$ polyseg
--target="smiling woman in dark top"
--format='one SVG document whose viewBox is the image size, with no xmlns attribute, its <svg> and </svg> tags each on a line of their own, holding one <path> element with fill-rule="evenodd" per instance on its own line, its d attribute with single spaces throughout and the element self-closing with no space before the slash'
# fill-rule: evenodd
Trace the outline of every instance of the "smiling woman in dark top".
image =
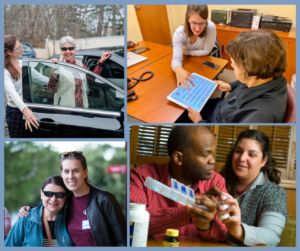
<svg viewBox="0 0 300 251">
<path fill-rule="evenodd" d="M 126 219 L 114 195 L 108 192 L 92 186 L 88 178 L 88 172 L 86 159 L 81 152 L 73 151 L 75 152 L 66 152 L 61 154 L 61 158 L 60 165 L 62 177 L 66 186 L 73 194 L 66 200 L 65 217 L 66 225 L 69 233 L 76 246 L 126 246 Z"/>
<path fill-rule="evenodd" d="M 282 40 L 274 33 L 270 31 L 258 30 L 253 30 L 242 32 L 226 46 L 226 52 L 231 58 L 231 64 L 234 69 L 235 76 L 238 80 L 229 84 L 222 81 L 215 81 L 218 85 L 217 89 L 223 92 L 229 91 L 231 92 L 226 98 L 210 99 L 203 108 L 200 114 L 192 109 L 187 107 L 189 118 L 195 123 L 199 122 L 218 123 L 280 123 L 284 120 L 287 102 L 287 81 L 282 75 L 285 71 L 287 64 L 287 57 L 286 46 Z"/>
</svg>

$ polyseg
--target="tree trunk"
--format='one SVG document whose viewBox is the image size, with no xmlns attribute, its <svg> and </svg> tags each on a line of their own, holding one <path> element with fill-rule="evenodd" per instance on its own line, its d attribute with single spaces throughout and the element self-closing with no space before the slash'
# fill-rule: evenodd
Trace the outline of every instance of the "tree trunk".
<svg viewBox="0 0 300 251">
<path fill-rule="evenodd" d="M 104 9 L 104 5 L 100 5 L 99 16 L 99 21 L 97 31 L 97 36 L 100 37 L 102 36 L 103 22 Z"/>
</svg>

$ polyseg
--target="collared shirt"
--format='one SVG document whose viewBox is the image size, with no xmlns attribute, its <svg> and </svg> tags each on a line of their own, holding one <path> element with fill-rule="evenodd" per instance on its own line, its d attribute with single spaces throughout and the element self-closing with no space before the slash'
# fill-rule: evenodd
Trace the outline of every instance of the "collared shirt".
<svg viewBox="0 0 300 251">
<path fill-rule="evenodd" d="M 266 184 L 269 180 L 267 174 L 263 172 L 260 172 L 258 176 L 257 177 L 247 189 L 245 189 L 243 193 L 236 198 L 240 204 L 241 200 L 241 198 L 249 191 L 256 188 L 256 186 L 261 185 L 262 185 Z"/>
<path fill-rule="evenodd" d="M 166 229 L 171 228 L 175 228 L 179 230 L 179 235 L 200 238 L 204 241 L 214 242 L 225 241 L 225 235 L 227 231 L 225 225 L 221 223 L 221 220 L 218 220 L 216 213 L 211 229 L 206 231 L 198 231 L 195 224 L 195 219 L 190 220 L 189 215 L 186 210 L 186 207 L 145 187 L 143 184 L 147 177 L 150 177 L 170 187 L 171 185 L 169 170 L 169 163 L 157 164 L 152 162 L 140 166 L 130 171 L 130 202 L 137 203 L 146 204 L 146 209 L 150 214 L 149 232 L 148 233 L 149 236 L 165 233 Z M 191 187 L 195 192 L 195 196 L 207 192 L 212 186 L 216 186 L 223 192 L 227 193 L 224 177 L 215 172 L 212 175 L 210 180 L 200 180 L 193 183 Z"/>
</svg>

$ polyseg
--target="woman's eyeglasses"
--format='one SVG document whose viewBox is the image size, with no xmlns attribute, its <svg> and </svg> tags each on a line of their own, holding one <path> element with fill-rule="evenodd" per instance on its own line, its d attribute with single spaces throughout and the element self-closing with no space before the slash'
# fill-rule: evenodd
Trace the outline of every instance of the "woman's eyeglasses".
<svg viewBox="0 0 300 251">
<path fill-rule="evenodd" d="M 208 24 L 205 22 L 201 23 L 189 22 L 191 26 L 196 27 L 197 26 L 204 27 Z"/>
<path fill-rule="evenodd" d="M 23 47 L 22 44 L 20 46 L 12 50 L 22 50 Z"/>
<path fill-rule="evenodd" d="M 68 157 L 70 153 L 78 154 L 79 155 L 83 155 L 81 151 L 71 151 L 69 152 L 64 152 L 60 154 L 60 157 L 63 159 Z"/>
<path fill-rule="evenodd" d="M 56 193 L 48 191 L 43 191 L 43 192 L 46 197 L 51 197 L 49 198 L 53 197 L 54 194 L 56 197 L 57 198 L 64 198 L 66 195 L 66 193 L 58 192 Z"/>
<path fill-rule="evenodd" d="M 71 51 L 74 50 L 75 47 L 62 47 L 61 50 L 63 51 L 67 51 L 67 50 Z"/>
</svg>

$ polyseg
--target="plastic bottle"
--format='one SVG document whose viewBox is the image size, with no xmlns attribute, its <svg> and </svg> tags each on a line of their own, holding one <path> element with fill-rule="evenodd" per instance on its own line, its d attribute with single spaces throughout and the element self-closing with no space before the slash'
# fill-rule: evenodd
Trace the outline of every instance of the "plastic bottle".
<svg viewBox="0 0 300 251">
<path fill-rule="evenodd" d="M 218 219 L 225 219 L 231 216 L 229 215 L 231 214 L 227 213 L 223 215 L 219 212 L 218 213 Z M 223 204 L 222 206 L 221 201 L 219 201 L 219 205 L 223 208 L 224 211 L 226 209 L 230 206 L 227 204 Z"/>
<path fill-rule="evenodd" d="M 146 247 L 147 245 L 149 222 L 150 215 L 146 210 L 146 204 L 130 203 L 130 247 Z"/>
<path fill-rule="evenodd" d="M 163 243 L 164 247 L 179 247 L 179 241 L 177 237 L 178 237 L 179 231 L 180 230 L 172 229 L 167 229 L 166 232 L 166 238 Z"/>
</svg>

